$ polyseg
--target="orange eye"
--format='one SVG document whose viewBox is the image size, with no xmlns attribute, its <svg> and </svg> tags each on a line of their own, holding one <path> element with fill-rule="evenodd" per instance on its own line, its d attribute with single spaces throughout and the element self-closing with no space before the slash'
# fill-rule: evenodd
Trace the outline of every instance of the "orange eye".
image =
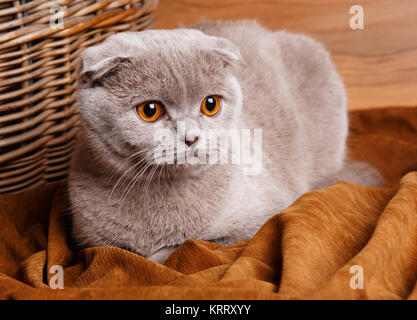
<svg viewBox="0 0 417 320">
<path fill-rule="evenodd" d="M 148 122 L 153 122 L 159 119 L 161 115 L 163 115 L 165 111 L 163 106 L 161 103 L 154 101 L 149 101 L 151 102 L 146 102 L 141 104 L 137 106 L 137 112 L 141 119 Z"/>
<path fill-rule="evenodd" d="M 221 104 L 221 99 L 220 97 L 216 95 L 211 95 L 213 96 L 208 96 L 202 101 L 201 106 L 201 112 L 206 115 L 208 116 L 212 116 L 216 114 L 220 110 Z"/>
</svg>

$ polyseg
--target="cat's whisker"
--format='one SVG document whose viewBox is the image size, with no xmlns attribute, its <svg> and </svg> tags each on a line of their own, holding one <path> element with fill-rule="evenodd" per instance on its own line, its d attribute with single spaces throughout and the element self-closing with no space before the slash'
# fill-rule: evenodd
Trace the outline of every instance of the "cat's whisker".
<svg viewBox="0 0 417 320">
<path fill-rule="evenodd" d="M 166 170 L 167 172 L 167 167 L 166 165 L 162 166 L 161 171 L 162 173 L 163 171 L 163 181 L 165 187 L 167 184 L 167 175 Z"/>
<path fill-rule="evenodd" d="M 171 172 L 169 172 L 173 170 L 169 170 L 172 168 L 172 165 L 168 166 L 167 167 L 167 175 L 169 184 L 172 184 L 171 177 Z"/>
<path fill-rule="evenodd" d="M 126 170 L 125 169 L 121 177 L 120 176 L 116 183 L 113 187 L 111 193 L 109 197 L 110 200 L 119 183 L 128 173 L 141 164 L 148 159 L 145 157 L 140 160 L 140 161 L 136 163 Z M 148 152 L 153 148 L 148 148 L 139 151 L 132 155 L 124 161 L 122 162 L 127 164 L 128 161 L 133 159 L 143 154 L 144 153 Z M 115 174 L 116 173 L 113 173 L 113 177 Z M 122 186 L 124 183 L 125 182 L 122 182 Z"/>
<path fill-rule="evenodd" d="M 147 160 L 145 157 L 138 162 L 132 166 L 126 171 L 123 174 L 117 181 L 115 185 L 113 186 L 112 191 L 109 197 L 110 198 L 111 198 L 114 191 L 116 190 L 117 186 L 122 179 L 131 171 Z"/>
<path fill-rule="evenodd" d="M 128 185 L 126 189 L 128 188 L 127 192 L 124 193 L 122 198 L 121 201 L 122 202 L 133 187 L 146 171 L 152 164 L 152 162 L 150 162 L 142 168 L 134 178 Z"/>
<path fill-rule="evenodd" d="M 126 159 L 125 158 L 122 162 L 115 166 L 107 172 L 106 171 L 106 175 L 110 175 L 108 179 L 107 177 L 106 183 L 111 183 L 111 181 L 116 174 L 118 170 L 121 171 L 128 163 L 131 160 L 146 152 L 147 152 L 152 148 L 146 148 L 148 149 L 143 149 L 133 154 Z"/>
<path fill-rule="evenodd" d="M 145 189 L 144 194 L 147 194 L 148 189 L 152 180 L 154 175 L 156 172 L 158 168 L 158 166 L 154 166 L 152 169 L 150 174 L 148 178 L 147 179 L 147 184 Z"/>
<path fill-rule="evenodd" d="M 163 166 L 158 166 L 158 167 L 160 170 L 158 177 L 158 185 L 161 185 L 161 175 L 163 170 Z"/>
</svg>

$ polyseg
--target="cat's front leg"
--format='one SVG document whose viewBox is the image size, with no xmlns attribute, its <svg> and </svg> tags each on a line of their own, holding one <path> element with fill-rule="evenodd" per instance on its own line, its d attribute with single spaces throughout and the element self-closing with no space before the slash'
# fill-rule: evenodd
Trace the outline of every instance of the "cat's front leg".
<svg viewBox="0 0 417 320">
<path fill-rule="evenodd" d="M 174 251 L 179 247 L 177 246 L 173 247 L 166 247 L 162 248 L 155 252 L 151 255 L 147 257 L 149 259 L 158 263 L 163 264 L 173 252 Z"/>
</svg>

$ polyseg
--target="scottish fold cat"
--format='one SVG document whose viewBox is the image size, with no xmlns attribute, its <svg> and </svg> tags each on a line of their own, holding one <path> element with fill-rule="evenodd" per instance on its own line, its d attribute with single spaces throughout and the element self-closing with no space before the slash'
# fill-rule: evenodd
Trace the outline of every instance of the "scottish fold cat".
<svg viewBox="0 0 417 320">
<path fill-rule="evenodd" d="M 87 48 L 82 57 L 81 83 L 78 91 L 82 128 L 71 164 L 69 179 L 69 194 L 72 207 L 73 237 L 79 246 L 116 246 L 128 249 L 162 263 L 175 248 L 189 238 L 203 239 L 226 245 L 252 237 L 266 220 L 288 206 L 306 191 L 330 185 L 345 176 L 353 182 L 377 186 L 380 182 L 379 172 L 364 163 L 346 163 L 346 141 L 348 126 L 344 85 L 327 52 L 318 42 L 304 35 L 278 31 L 269 31 L 253 21 L 200 23 L 190 28 L 119 33 L 112 36 L 99 45 Z M 219 154 L 225 146 L 218 140 L 207 139 L 207 132 L 222 133 L 218 136 L 233 134 L 226 138 L 226 155 L 242 157 L 244 144 L 250 149 L 249 161 L 220 161 Z M 181 161 L 185 158 L 202 161 Z"/>
</svg>

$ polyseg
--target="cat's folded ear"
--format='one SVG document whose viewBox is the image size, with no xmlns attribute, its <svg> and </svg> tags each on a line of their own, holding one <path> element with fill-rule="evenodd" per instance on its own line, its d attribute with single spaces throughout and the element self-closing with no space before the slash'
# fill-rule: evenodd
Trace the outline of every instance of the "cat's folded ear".
<svg viewBox="0 0 417 320">
<path fill-rule="evenodd" d="M 227 39 L 223 38 L 217 38 L 216 41 L 215 47 L 213 48 L 213 52 L 221 58 L 225 65 L 226 66 L 234 66 L 240 64 L 245 64 L 245 63 L 241 55 L 240 51 L 235 44 L 231 41 Z"/>
<path fill-rule="evenodd" d="M 129 57 L 121 53 L 105 52 L 100 47 L 101 45 L 98 46 L 90 47 L 85 50 L 82 55 L 81 70 L 80 74 L 81 80 L 81 85 L 93 86 L 100 83 L 100 80 L 114 72 L 122 65 L 130 62 Z"/>
</svg>

